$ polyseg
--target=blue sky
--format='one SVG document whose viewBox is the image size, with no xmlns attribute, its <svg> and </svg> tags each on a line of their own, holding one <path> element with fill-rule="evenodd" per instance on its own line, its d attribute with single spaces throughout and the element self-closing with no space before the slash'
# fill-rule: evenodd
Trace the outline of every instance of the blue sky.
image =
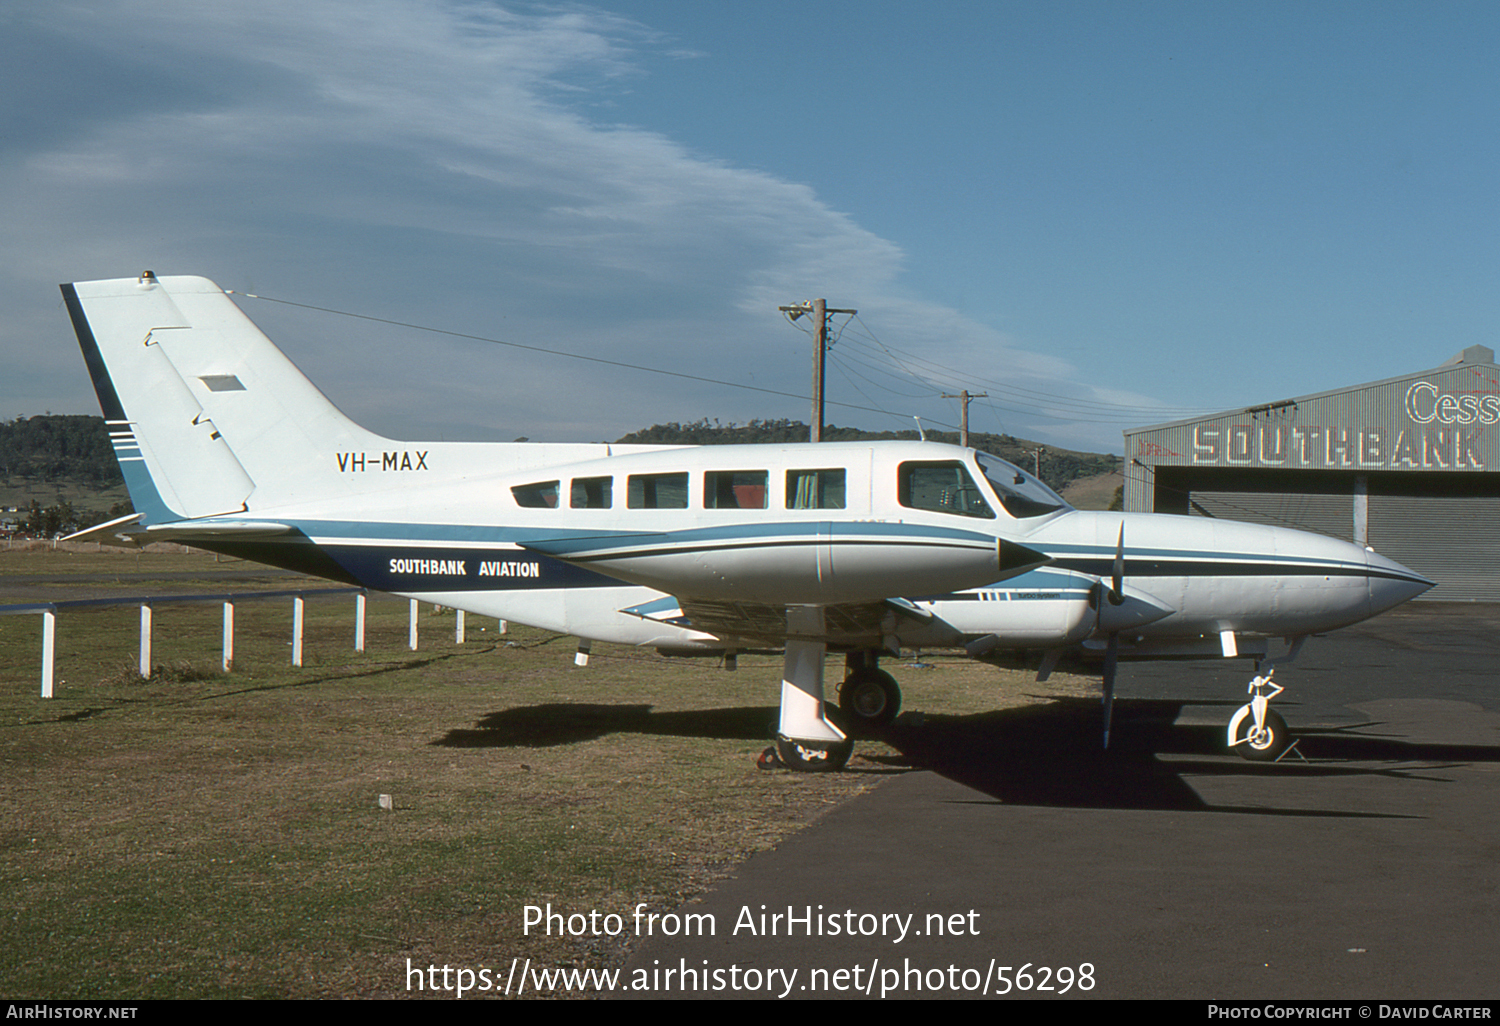
<svg viewBox="0 0 1500 1026">
<path fill-rule="evenodd" d="M 139 272 L 206 274 L 228 289 L 806 395 L 811 343 L 775 306 L 820 296 L 858 311 L 829 358 L 830 422 L 878 428 L 957 423 L 957 405 L 941 392 L 990 392 L 970 408 L 973 426 L 1067 446 L 1119 452 L 1121 429 L 1427 369 L 1472 344 L 1495 345 L 1500 8 L 1479 3 L 887 2 L 619 0 L 590 6 L 421 0 L 272 0 L 236 5 L 175 0 L 13 0 L 0 9 L 0 186 L 11 272 L 0 284 L 0 416 L 97 411 L 55 284 Z M 397 438 L 593 440 L 668 420 L 808 417 L 804 399 L 654 375 L 245 299 L 246 310 L 351 417 Z"/>
</svg>

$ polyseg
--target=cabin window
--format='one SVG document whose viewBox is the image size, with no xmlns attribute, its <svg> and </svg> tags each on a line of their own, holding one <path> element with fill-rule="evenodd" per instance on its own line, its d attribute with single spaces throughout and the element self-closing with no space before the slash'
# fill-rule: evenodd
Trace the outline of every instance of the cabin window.
<svg viewBox="0 0 1500 1026">
<path fill-rule="evenodd" d="M 560 481 L 553 481 L 514 486 L 512 490 L 517 505 L 526 508 L 556 508 L 558 505 Z"/>
<path fill-rule="evenodd" d="M 704 473 L 704 509 L 763 509 L 767 507 L 768 472 L 762 471 L 725 471 Z"/>
<path fill-rule="evenodd" d="M 572 478 L 570 499 L 572 508 L 605 509 L 612 508 L 612 477 Z"/>
<path fill-rule="evenodd" d="M 909 508 L 981 518 L 994 518 L 994 513 L 962 463 L 955 461 L 939 462 L 904 462 L 899 467 L 899 503 Z"/>
<path fill-rule="evenodd" d="M 648 475 L 632 475 L 628 477 L 627 508 L 663 509 L 668 508 L 688 508 L 688 474 L 683 472 Z"/>
<path fill-rule="evenodd" d="M 834 469 L 792 470 L 787 472 L 786 493 L 786 509 L 845 509 L 845 487 L 846 471 L 840 467 Z"/>
</svg>

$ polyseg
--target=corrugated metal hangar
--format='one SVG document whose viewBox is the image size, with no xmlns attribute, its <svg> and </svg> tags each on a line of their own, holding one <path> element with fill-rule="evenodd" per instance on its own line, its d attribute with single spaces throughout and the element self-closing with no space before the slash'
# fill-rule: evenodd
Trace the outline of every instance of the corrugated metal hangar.
<svg viewBox="0 0 1500 1026">
<path fill-rule="evenodd" d="M 1125 510 L 1199 515 L 1300 527 L 1364 544 L 1438 582 L 1424 599 L 1500 601 L 1500 369 L 1490 348 L 1474 345 L 1435 369 L 1378 382 L 1183 421 L 1125 431 Z"/>
</svg>

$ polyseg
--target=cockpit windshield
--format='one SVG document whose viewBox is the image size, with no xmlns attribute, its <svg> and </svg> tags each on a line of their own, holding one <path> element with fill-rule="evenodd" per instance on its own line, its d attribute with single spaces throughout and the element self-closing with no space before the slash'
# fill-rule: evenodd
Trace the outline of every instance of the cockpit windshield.
<svg viewBox="0 0 1500 1026">
<path fill-rule="evenodd" d="M 1001 505 L 1010 515 L 1018 519 L 1041 516 L 1067 507 L 1066 501 L 1038 479 L 1025 473 L 1013 464 L 983 452 L 976 452 L 978 463 Z"/>
</svg>

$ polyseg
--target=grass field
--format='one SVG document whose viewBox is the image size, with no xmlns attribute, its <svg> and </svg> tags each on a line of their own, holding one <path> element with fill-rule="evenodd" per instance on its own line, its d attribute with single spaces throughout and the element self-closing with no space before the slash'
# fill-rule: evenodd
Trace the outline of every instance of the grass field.
<svg viewBox="0 0 1500 1026">
<path fill-rule="evenodd" d="M 353 598 L 309 599 L 303 668 L 290 667 L 291 601 L 278 599 L 239 605 L 234 671 L 220 674 L 220 606 L 161 605 L 155 612 L 155 671 L 148 681 L 136 671 L 139 613 L 135 606 L 64 612 L 58 617 L 56 698 L 39 699 L 40 616 L 0 616 L 0 940 L 6 952 L 0 992 L 12 998 L 407 997 L 407 965 L 505 969 L 515 955 L 549 965 L 613 967 L 625 957 L 624 940 L 525 935 L 522 909 L 550 903 L 555 911 L 628 915 L 640 902 L 666 912 L 828 809 L 907 769 L 897 751 L 875 742 L 860 743 L 847 772 L 828 776 L 757 771 L 753 760 L 773 735 L 780 657 L 742 655 L 737 673 L 722 672 L 713 660 L 668 660 L 642 650 L 595 645 L 591 666 L 573 667 L 573 639 L 469 616 L 466 644 L 455 644 L 453 613 L 422 606 L 420 651 L 407 650 L 407 603 L 371 596 L 366 653 L 353 653 Z M 141 579 L 110 585 L 101 574 L 202 573 L 164 589 L 182 593 L 250 590 L 215 580 L 230 567 L 203 555 L 40 552 L 0 552 L 0 605 L 8 577 L 49 575 L 58 594 L 139 593 Z M 895 669 L 910 709 L 955 716 L 1035 700 L 1026 693 L 1084 694 L 1088 682 L 1059 674 L 1049 686 L 952 655 L 922 655 L 931 668 Z"/>
</svg>

